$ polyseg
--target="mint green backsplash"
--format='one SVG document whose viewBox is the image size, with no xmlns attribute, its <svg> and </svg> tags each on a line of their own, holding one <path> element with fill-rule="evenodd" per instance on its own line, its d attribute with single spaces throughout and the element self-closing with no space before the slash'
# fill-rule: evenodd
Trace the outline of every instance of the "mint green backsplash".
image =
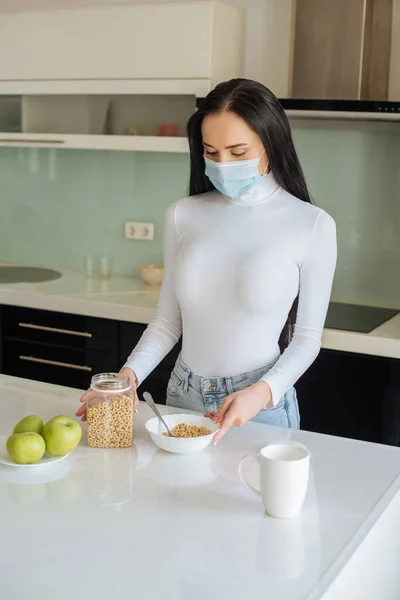
<svg viewBox="0 0 400 600">
<path fill-rule="evenodd" d="M 54 267 L 83 269 L 86 254 L 99 258 L 105 256 L 111 260 L 113 273 L 135 274 L 140 263 L 162 262 L 162 242 L 163 216 L 168 206 L 186 193 L 188 173 L 188 156 L 183 154 L 37 149 L 14 149 L 1 148 L 0 153 L 0 194 L 1 210 L 0 233 L 0 261 L 46 265 Z M 133 241 L 124 239 L 124 222 L 133 221 L 155 222 L 155 242 Z"/>
<path fill-rule="evenodd" d="M 383 132 L 369 131 L 370 123 L 357 130 L 294 130 L 294 138 L 312 195 L 317 204 L 333 216 L 337 225 L 338 249 L 338 261 L 333 293 L 334 300 L 400 307 L 400 133 L 397 124 Z"/>
<path fill-rule="evenodd" d="M 25 148 L 0 148 L 0 261 L 79 269 L 83 268 L 85 255 L 106 256 L 111 260 L 114 273 L 137 274 L 138 264 L 162 262 L 162 224 L 165 211 L 170 204 L 186 193 L 188 182 L 188 156 L 184 154 L 35 149 Z M 340 300 L 378 303 L 400 307 L 400 134 L 394 130 L 376 132 L 365 127 L 353 130 L 313 127 L 308 129 L 303 126 L 293 130 L 296 145 L 314 201 L 336 219 L 338 231 L 339 258 L 334 287 L 334 297 Z M 124 224 L 126 220 L 155 222 L 155 242 L 140 242 L 124 240 Z"/>
</svg>

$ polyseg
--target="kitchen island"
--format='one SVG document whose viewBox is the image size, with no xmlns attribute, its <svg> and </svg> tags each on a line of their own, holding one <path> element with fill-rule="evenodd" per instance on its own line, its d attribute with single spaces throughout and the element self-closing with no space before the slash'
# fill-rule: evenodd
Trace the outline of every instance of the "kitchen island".
<svg viewBox="0 0 400 600">
<path fill-rule="evenodd" d="M 79 446 L 65 461 L 37 469 L 0 466 L 0 529 L 1 533 L 0 592 L 1 600 L 50 600 L 136 598 L 143 600 L 221 600 L 228 599 L 311 600 L 396 600 L 400 593 L 400 449 L 305 432 L 295 432 L 253 423 L 230 432 L 219 445 L 194 456 L 176 456 L 161 452 L 151 443 L 143 424 L 151 415 L 146 405 L 135 419 L 135 443 L 132 449 L 90 449 L 86 442 L 86 431 Z M 269 441 L 294 438 L 306 444 L 312 455 L 312 475 L 303 513 L 293 520 L 278 520 L 263 516 L 261 501 L 240 484 L 236 467 L 241 456 L 255 453 Z M 80 394 L 77 390 L 0 375 L 0 432 L 2 443 L 20 417 L 36 413 L 45 420 L 58 414 L 74 415 Z M 256 482 L 256 472 L 249 471 L 248 476 Z"/>
</svg>

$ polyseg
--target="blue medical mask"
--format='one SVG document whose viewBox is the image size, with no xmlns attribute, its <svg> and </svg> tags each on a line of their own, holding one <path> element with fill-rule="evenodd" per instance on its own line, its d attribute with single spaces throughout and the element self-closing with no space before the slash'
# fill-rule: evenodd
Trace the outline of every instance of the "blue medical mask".
<svg viewBox="0 0 400 600">
<path fill-rule="evenodd" d="M 215 162 L 204 156 L 205 164 L 205 173 L 217 190 L 224 195 L 235 200 L 248 192 L 258 184 L 264 176 L 267 170 L 268 164 L 262 176 L 259 173 L 259 160 L 266 150 L 264 150 L 258 158 L 239 161 L 219 162 Z"/>
</svg>

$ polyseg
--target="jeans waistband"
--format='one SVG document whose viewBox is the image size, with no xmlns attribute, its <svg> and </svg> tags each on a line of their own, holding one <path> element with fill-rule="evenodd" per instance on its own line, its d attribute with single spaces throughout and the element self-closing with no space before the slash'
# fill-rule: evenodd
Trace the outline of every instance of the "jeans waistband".
<svg viewBox="0 0 400 600">
<path fill-rule="evenodd" d="M 274 365 L 277 361 L 279 357 L 270 363 L 255 370 L 234 376 L 222 377 L 203 377 L 191 371 L 189 367 L 184 362 L 181 355 L 179 355 L 175 366 L 174 371 L 179 378 L 184 382 L 184 391 L 187 391 L 189 384 L 195 389 L 204 393 L 226 393 L 231 394 L 239 386 L 247 387 L 262 378 Z"/>
</svg>

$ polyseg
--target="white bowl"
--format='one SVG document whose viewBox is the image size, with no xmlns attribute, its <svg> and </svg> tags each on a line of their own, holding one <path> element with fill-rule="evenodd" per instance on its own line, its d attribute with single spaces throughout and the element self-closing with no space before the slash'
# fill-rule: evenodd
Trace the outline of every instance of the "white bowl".
<svg viewBox="0 0 400 600">
<path fill-rule="evenodd" d="M 158 447 L 166 451 L 178 454 L 188 454 L 198 452 L 206 448 L 211 443 L 214 436 L 218 429 L 218 425 L 209 419 L 203 416 L 194 414 L 171 414 L 162 416 L 170 429 L 181 423 L 190 425 L 203 426 L 212 431 L 209 435 L 192 438 L 178 438 L 161 435 L 165 432 L 164 426 L 156 416 L 145 423 L 145 428 L 149 433 L 152 440 Z"/>
<path fill-rule="evenodd" d="M 139 268 L 140 277 L 143 282 L 147 284 L 156 286 L 160 286 L 162 282 L 164 271 L 164 265 L 140 265 Z"/>
</svg>

